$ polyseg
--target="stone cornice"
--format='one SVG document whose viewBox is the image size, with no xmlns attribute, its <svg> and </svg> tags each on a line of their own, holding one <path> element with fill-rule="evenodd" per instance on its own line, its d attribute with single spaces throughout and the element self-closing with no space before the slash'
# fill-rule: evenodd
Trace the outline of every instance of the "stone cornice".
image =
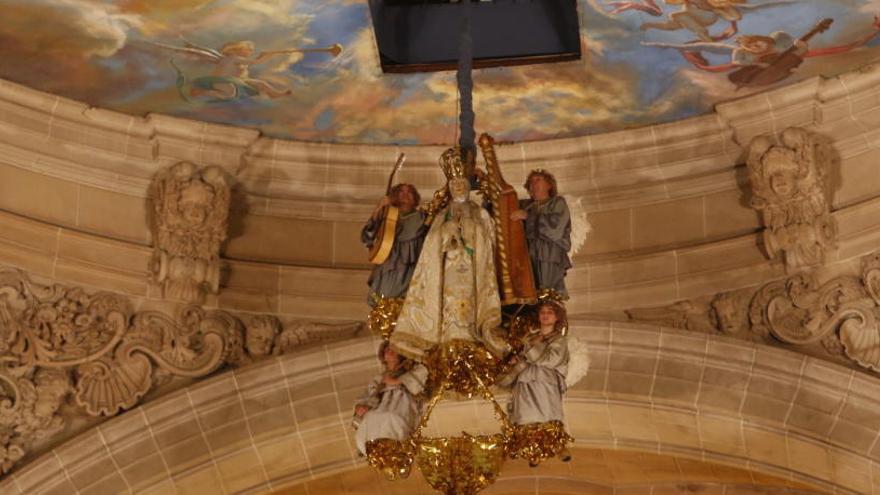
<svg viewBox="0 0 880 495">
<path fill-rule="evenodd" d="M 759 235 L 748 234 L 732 238 L 684 247 L 671 247 L 648 253 L 632 253 L 607 259 L 578 260 L 568 276 L 571 313 L 580 314 L 661 305 L 756 285 L 786 277 L 782 263 L 768 261 L 759 248 Z M 151 249 L 137 243 L 119 241 L 55 226 L 0 211 L 0 262 L 60 281 L 118 292 L 143 300 L 161 300 L 160 292 L 148 282 L 147 269 Z M 366 312 L 365 299 L 367 270 L 341 264 L 334 267 L 294 266 L 283 263 L 256 262 L 226 258 L 220 295 L 208 295 L 206 306 L 239 311 L 265 312 L 304 317 L 326 309 L 335 317 L 342 319 L 362 318 Z M 839 228 L 839 245 L 827 254 L 828 265 L 832 266 L 875 252 L 880 244 L 880 198 L 853 205 L 831 214 Z"/>
<path fill-rule="evenodd" d="M 748 469 L 836 493 L 871 493 L 872 475 L 879 467 L 875 447 L 880 429 L 878 379 L 791 352 L 716 336 L 690 334 L 655 326 L 584 321 L 573 324 L 571 336 L 585 340 L 590 349 L 591 373 L 567 393 L 568 427 L 580 446 L 664 453 Z M 1 482 L 0 487 L 13 493 L 29 493 L 58 483 L 82 490 L 98 482 L 139 491 L 166 484 L 182 486 L 200 471 L 219 469 L 218 493 L 278 488 L 360 467 L 350 443 L 348 398 L 362 389 L 364 377 L 376 371 L 373 339 L 359 339 L 281 357 L 264 364 L 216 376 L 129 411 L 53 449 Z M 451 415 L 450 426 L 482 425 L 477 408 L 442 404 L 437 413 Z M 138 445 L 142 456 L 156 459 L 142 467 L 129 454 Z M 247 457 L 248 472 L 235 467 Z"/>
<path fill-rule="evenodd" d="M 157 114 L 135 117 L 100 109 L 0 80 L 0 154 L 6 163 L 55 177 L 144 198 L 150 178 L 159 167 L 181 160 L 222 167 L 244 185 L 254 205 L 266 203 L 266 213 L 314 218 L 338 218 L 349 213 L 338 206 L 355 204 L 366 209 L 384 182 L 390 164 L 398 152 L 405 149 L 409 156 L 403 178 L 426 188 L 442 183 L 435 163 L 442 146 L 387 146 L 292 142 L 263 137 L 256 130 L 192 121 Z M 793 125 L 811 126 L 834 135 L 838 151 L 844 158 L 876 147 L 880 132 L 868 113 L 876 109 L 876 87 L 880 86 L 880 67 L 871 67 L 831 79 L 812 79 L 717 106 L 717 113 L 667 124 L 577 138 L 521 143 L 502 147 L 497 151 L 505 172 L 513 179 L 537 163 L 557 171 L 565 192 L 589 198 L 589 209 L 605 209 L 642 204 L 659 196 L 650 190 L 662 188 L 667 199 L 736 187 L 731 170 L 751 136 L 776 132 Z M 679 181 L 691 181 L 695 177 L 704 177 L 703 186 L 677 187 Z M 838 130 L 842 124 L 850 130 L 843 135 Z M 297 201 L 308 203 L 296 208 Z"/>
</svg>

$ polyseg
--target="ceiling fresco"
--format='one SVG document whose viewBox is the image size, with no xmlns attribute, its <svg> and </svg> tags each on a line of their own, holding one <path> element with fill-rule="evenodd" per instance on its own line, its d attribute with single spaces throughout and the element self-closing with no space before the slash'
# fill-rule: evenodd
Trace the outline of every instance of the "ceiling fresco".
<svg viewBox="0 0 880 495">
<path fill-rule="evenodd" d="M 154 112 L 186 118 L 258 128 L 268 135 L 298 140 L 370 143 L 429 144 L 454 142 L 456 135 L 457 98 L 454 73 L 383 74 L 380 69 L 366 0 L 0 0 L 0 78 L 91 104 L 136 115 Z M 638 0 L 634 1 L 578 0 L 583 58 L 577 62 L 483 69 L 474 72 L 477 127 L 508 140 L 531 140 L 582 135 L 676 120 L 709 112 L 716 103 L 821 74 L 831 76 L 880 59 L 880 0 Z"/>
</svg>

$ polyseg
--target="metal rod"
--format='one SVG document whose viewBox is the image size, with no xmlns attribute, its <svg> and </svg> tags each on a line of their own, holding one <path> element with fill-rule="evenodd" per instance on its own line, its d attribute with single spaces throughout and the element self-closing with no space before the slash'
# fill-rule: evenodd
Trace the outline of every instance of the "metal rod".
<svg viewBox="0 0 880 495">
<path fill-rule="evenodd" d="M 461 11 L 462 19 L 459 40 L 459 56 L 457 72 L 457 82 L 460 99 L 460 113 L 459 117 L 460 133 L 459 144 L 462 155 L 462 160 L 465 165 L 468 175 L 472 175 L 476 156 L 475 131 L 474 127 L 475 117 L 472 98 L 473 84 L 472 76 L 473 60 L 473 43 L 471 31 L 471 1 L 466 0 L 461 2 Z"/>
</svg>

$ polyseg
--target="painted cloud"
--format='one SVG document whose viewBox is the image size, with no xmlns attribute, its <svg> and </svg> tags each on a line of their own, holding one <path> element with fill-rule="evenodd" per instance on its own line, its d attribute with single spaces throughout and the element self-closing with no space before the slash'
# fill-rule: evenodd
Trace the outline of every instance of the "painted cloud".
<svg viewBox="0 0 880 495">
<path fill-rule="evenodd" d="M 0 0 L 4 21 L 0 26 L 0 77 L 94 105 L 135 114 L 157 113 L 258 128 L 268 135 L 301 140 L 380 143 L 449 143 L 456 138 L 457 96 L 453 73 L 385 75 L 380 70 L 366 2 L 357 0 Z M 583 60 L 569 63 L 479 70 L 474 74 L 477 126 L 509 141 L 574 136 L 675 120 L 708 112 L 717 102 L 817 75 L 830 76 L 880 59 L 880 25 L 878 0 L 747 0 L 731 2 L 699 0 L 579 0 Z M 806 35 L 823 17 L 834 20 L 829 29 L 815 34 L 799 55 L 804 61 L 794 73 L 774 73 L 773 59 L 797 38 Z M 696 12 L 704 27 L 678 22 L 690 13 Z M 744 49 L 743 37 L 764 42 Z M 261 58 L 261 52 L 286 51 Z M 759 67 L 751 73 L 740 69 Z"/>
</svg>

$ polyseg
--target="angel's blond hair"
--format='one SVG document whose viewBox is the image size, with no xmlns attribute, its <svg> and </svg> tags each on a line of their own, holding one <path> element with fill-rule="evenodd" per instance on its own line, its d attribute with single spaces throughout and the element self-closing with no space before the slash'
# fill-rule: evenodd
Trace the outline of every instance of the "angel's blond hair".
<svg viewBox="0 0 880 495">
<path fill-rule="evenodd" d="M 221 47 L 219 51 L 224 55 L 228 55 L 245 51 L 253 52 L 255 50 L 255 46 L 252 41 L 244 40 L 239 41 L 231 42 L 225 44 Z"/>
</svg>

